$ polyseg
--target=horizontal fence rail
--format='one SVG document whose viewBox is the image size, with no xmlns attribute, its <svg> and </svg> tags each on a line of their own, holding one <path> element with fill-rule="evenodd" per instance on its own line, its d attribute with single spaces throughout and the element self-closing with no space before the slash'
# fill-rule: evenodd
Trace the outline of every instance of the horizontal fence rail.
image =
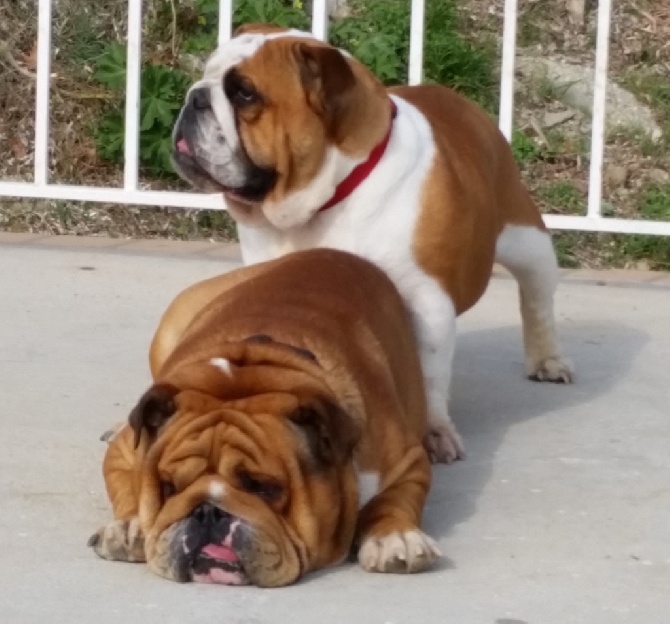
<svg viewBox="0 0 670 624">
<path fill-rule="evenodd" d="M 56 184 L 49 183 L 49 137 L 51 58 L 51 29 L 53 0 L 39 0 L 34 161 L 34 182 L 0 181 L 0 196 L 39 199 L 83 201 L 200 209 L 226 210 L 221 195 L 141 189 L 139 182 L 139 126 L 142 26 L 142 0 L 128 0 L 127 68 L 126 81 L 124 164 L 122 188 Z M 602 177 L 605 130 L 607 78 L 612 0 L 599 0 L 590 162 L 587 212 L 585 216 L 543 215 L 549 229 L 558 229 L 670 236 L 670 222 L 609 218 L 602 215 Z M 505 0 L 500 95 L 499 126 L 507 141 L 511 140 L 513 126 L 515 54 L 516 48 L 517 0 Z M 412 0 L 411 7 L 408 82 L 413 85 L 422 82 L 425 0 Z M 328 0 L 312 0 L 312 31 L 316 37 L 326 41 L 328 34 Z M 220 44 L 229 39 L 232 31 L 233 0 L 219 0 L 218 40 Z"/>
</svg>

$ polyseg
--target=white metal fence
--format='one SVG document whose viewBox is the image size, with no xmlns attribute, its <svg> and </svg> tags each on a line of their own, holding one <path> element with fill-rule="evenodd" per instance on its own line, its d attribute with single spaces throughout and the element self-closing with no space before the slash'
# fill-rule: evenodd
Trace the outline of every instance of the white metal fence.
<svg viewBox="0 0 670 624">
<path fill-rule="evenodd" d="M 128 0 L 129 9 L 127 47 L 127 70 L 125 128 L 124 178 L 122 188 L 49 184 L 49 139 L 52 0 L 39 0 L 38 27 L 38 51 L 34 156 L 34 182 L 0 181 L 0 196 L 117 203 L 190 208 L 225 209 L 220 195 L 145 190 L 140 188 L 138 176 L 142 0 Z M 545 222 L 551 229 L 564 229 L 661 235 L 670 235 L 670 222 L 616 219 L 603 217 L 601 213 L 603 157 L 608 56 L 612 0 L 599 0 L 589 184 L 587 214 L 583 216 L 545 215 Z M 512 133 L 517 11 L 517 0 L 505 0 L 499 125 L 508 141 Z M 413 85 L 422 81 L 425 0 L 411 0 L 409 71 L 408 82 Z M 318 38 L 327 39 L 328 16 L 326 0 L 313 0 L 312 31 Z M 232 0 L 219 0 L 220 14 L 218 34 L 219 43 L 229 38 L 232 26 Z"/>
</svg>

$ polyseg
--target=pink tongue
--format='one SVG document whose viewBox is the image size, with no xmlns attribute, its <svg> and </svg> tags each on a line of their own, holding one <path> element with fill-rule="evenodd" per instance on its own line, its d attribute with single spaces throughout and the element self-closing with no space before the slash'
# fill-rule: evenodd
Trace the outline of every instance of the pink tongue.
<svg viewBox="0 0 670 624">
<path fill-rule="evenodd" d="M 211 557 L 218 560 L 232 562 L 236 562 L 240 559 L 235 552 L 229 547 L 218 544 L 210 543 L 203 548 L 201 552 Z"/>
<path fill-rule="evenodd" d="M 185 140 L 186 139 L 181 138 L 177 143 L 176 146 L 178 151 L 182 153 L 189 154 L 190 156 L 191 152 L 191 151 L 188 145 Z"/>
</svg>

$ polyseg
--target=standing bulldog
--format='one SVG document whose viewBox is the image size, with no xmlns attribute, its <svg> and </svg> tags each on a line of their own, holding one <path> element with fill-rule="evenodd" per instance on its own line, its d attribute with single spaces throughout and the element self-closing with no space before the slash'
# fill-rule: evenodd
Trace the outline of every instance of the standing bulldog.
<svg viewBox="0 0 670 624">
<path fill-rule="evenodd" d="M 351 251 L 378 264 L 390 275 L 413 312 L 427 392 L 430 428 L 426 443 L 433 460 L 449 462 L 463 455 L 463 445 L 448 416 L 447 403 L 455 334 L 455 318 L 473 305 L 486 289 L 494 260 L 505 266 L 519 282 L 527 375 L 537 381 L 571 382 L 571 368 L 561 355 L 554 326 L 553 297 L 558 271 L 552 244 L 538 210 L 521 182 L 509 145 L 486 113 L 448 88 L 432 85 L 386 89 L 364 66 L 346 53 L 319 41 L 307 33 L 264 25 L 251 25 L 241 29 L 208 60 L 203 78 L 190 89 L 174 131 L 174 161 L 177 171 L 201 191 L 223 193 L 229 212 L 236 221 L 245 264 L 271 259 L 295 250 L 321 246 Z"/>
<path fill-rule="evenodd" d="M 129 423 L 112 438 L 102 466 L 115 520 L 92 536 L 89 543 L 102 558 L 127 561 L 147 561 L 152 570 L 170 580 L 272 586 L 291 584 L 306 572 L 341 562 L 356 544 L 360 565 L 372 572 L 414 572 L 426 568 L 440 555 L 435 542 L 418 528 L 431 476 L 430 461 L 421 441 L 427 429 L 423 380 L 409 315 L 397 290 L 381 270 L 357 256 L 334 250 L 319 249 L 300 252 L 201 282 L 181 293 L 165 312 L 151 346 L 150 361 L 154 383 L 130 414 Z"/>
</svg>

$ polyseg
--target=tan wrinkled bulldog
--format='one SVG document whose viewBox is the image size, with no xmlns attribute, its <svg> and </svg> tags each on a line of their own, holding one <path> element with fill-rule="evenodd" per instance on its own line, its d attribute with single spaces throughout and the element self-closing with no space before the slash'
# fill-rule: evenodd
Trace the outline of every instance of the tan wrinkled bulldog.
<svg viewBox="0 0 670 624">
<path fill-rule="evenodd" d="M 146 561 L 154 572 L 171 580 L 271 587 L 291 584 L 307 572 L 341 562 L 356 545 L 360 564 L 369 572 L 415 572 L 426 568 L 440 555 L 435 542 L 418 528 L 431 476 L 430 461 L 421 441 L 427 429 L 425 397 L 420 365 L 408 315 L 399 294 L 384 273 L 366 261 L 348 253 L 326 249 L 300 252 L 200 282 L 181 293 L 165 312 L 151 346 L 150 362 L 154 383 L 131 412 L 128 424 L 112 436 L 102 468 L 115 519 L 92 536 L 89 543 L 103 559 Z"/>
</svg>

